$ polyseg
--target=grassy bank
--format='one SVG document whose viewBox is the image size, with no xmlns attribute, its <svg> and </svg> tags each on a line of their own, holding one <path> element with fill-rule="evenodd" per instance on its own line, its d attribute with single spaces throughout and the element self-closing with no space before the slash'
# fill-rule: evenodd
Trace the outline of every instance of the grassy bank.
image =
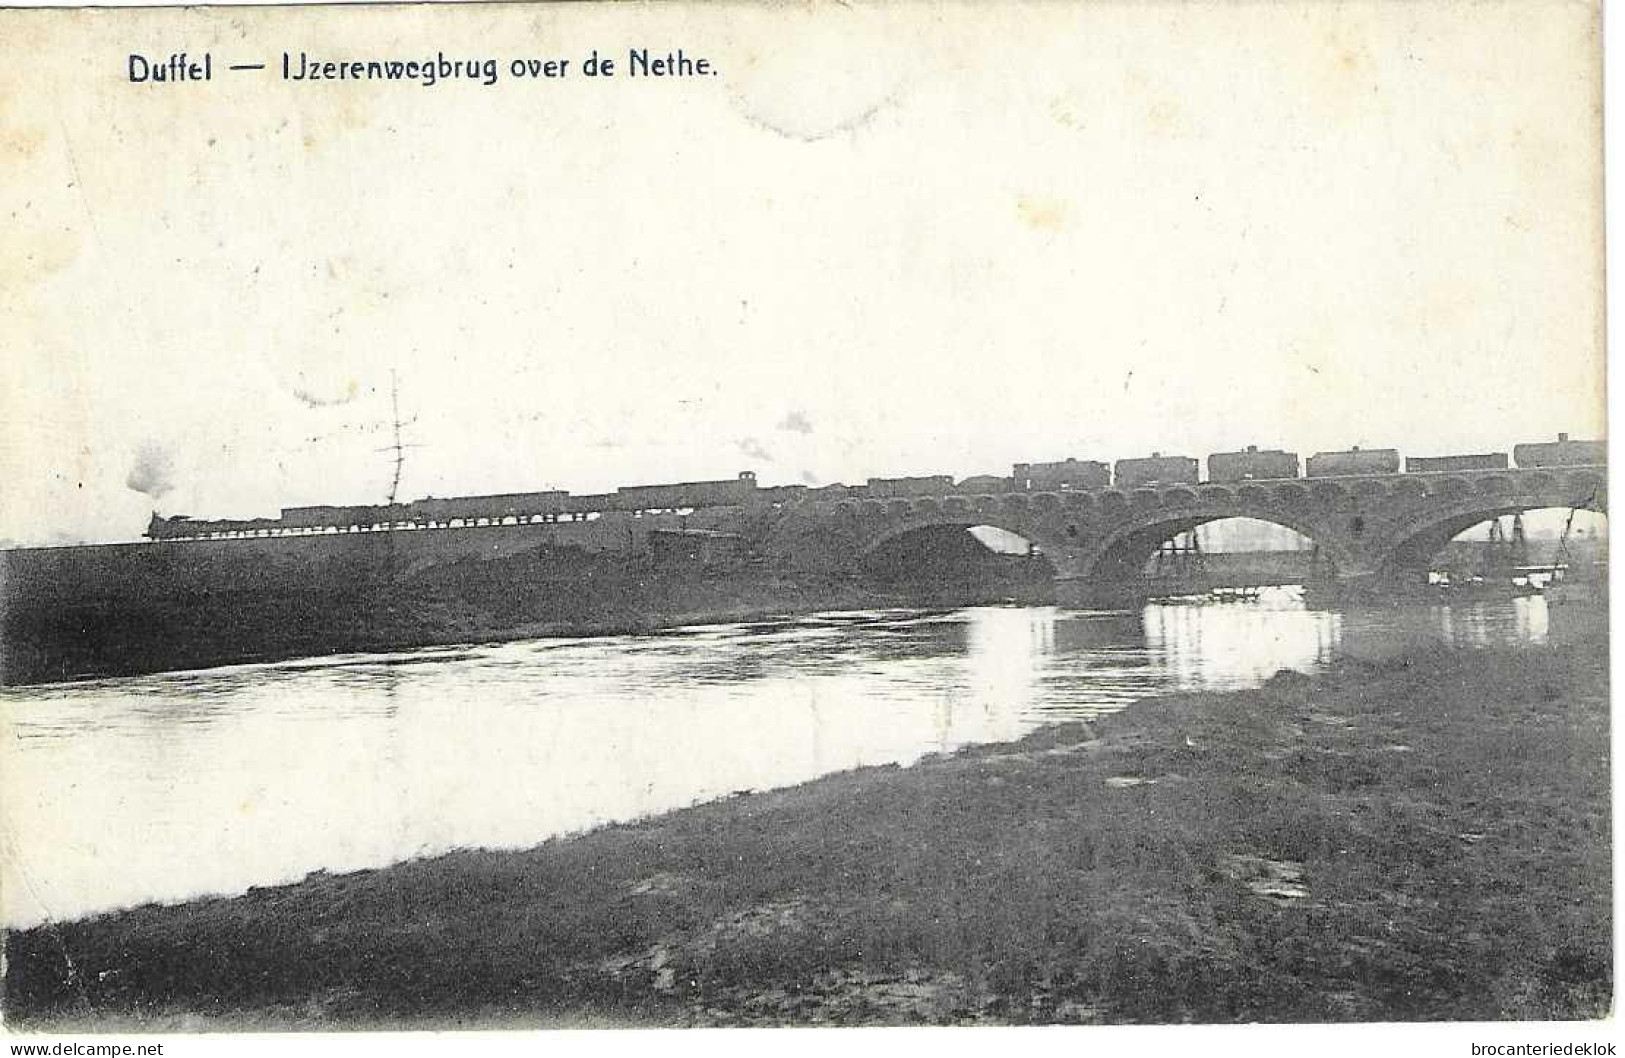
<svg viewBox="0 0 1625 1058">
<path fill-rule="evenodd" d="M 1070 724 L 919 765 L 845 773 L 784 791 L 739 797 L 514 853 L 469 852 L 171 908 L 152 907 L 10 936 L 4 1012 L 14 1025 L 361 1027 L 380 1023 L 557 1024 L 1104 1022 L 1586 1018 L 1606 1013 L 1611 995 L 1607 670 L 1601 646 L 1420 654 L 1379 665 L 1348 662 L 1316 680 L 1284 672 L 1258 692 L 1188 695 L 1145 702 L 1095 725 Z"/>
</svg>

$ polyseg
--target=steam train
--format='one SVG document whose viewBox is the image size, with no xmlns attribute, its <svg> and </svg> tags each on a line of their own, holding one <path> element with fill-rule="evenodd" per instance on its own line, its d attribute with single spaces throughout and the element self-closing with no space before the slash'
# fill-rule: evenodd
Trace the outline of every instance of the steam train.
<svg viewBox="0 0 1625 1058">
<path fill-rule="evenodd" d="M 278 519 L 208 520 L 153 514 L 145 535 L 154 540 L 297 534 L 410 526 L 423 528 L 591 520 L 610 514 L 684 513 L 707 506 L 783 506 L 816 499 L 887 499 L 950 494 L 973 495 L 1147 487 L 1200 483 L 1200 464 L 1194 457 L 1153 454 L 1149 457 L 1122 459 L 1113 464 L 1069 458 L 1054 462 L 1013 464 L 1010 477 L 979 475 L 956 481 L 948 475 L 868 479 L 864 485 L 782 486 L 759 487 L 754 474 L 746 470 L 733 479 L 626 486 L 607 494 L 579 495 L 555 491 L 422 499 L 407 503 L 373 506 L 315 506 L 283 508 Z M 1298 453 L 1250 446 L 1241 451 L 1213 453 L 1206 458 L 1208 483 L 1389 474 L 1400 473 L 1401 457 L 1396 449 L 1361 449 L 1315 453 L 1300 462 Z M 1593 466 L 1607 462 L 1604 441 L 1575 441 L 1561 433 L 1555 442 L 1518 444 L 1511 452 L 1518 468 Z M 1508 469 L 1506 453 L 1404 458 L 1404 474 L 1425 474 Z"/>
<path fill-rule="evenodd" d="M 623 487 L 610 494 L 573 496 L 565 490 L 424 499 L 391 505 L 313 506 L 282 508 L 279 519 L 205 520 L 182 515 L 165 518 L 154 513 L 145 535 L 153 540 L 317 532 L 321 531 L 402 527 L 439 527 L 586 520 L 611 512 L 637 513 L 692 510 L 698 507 L 744 505 L 773 490 L 758 490 L 753 472 L 743 471 L 735 479 Z"/>
</svg>

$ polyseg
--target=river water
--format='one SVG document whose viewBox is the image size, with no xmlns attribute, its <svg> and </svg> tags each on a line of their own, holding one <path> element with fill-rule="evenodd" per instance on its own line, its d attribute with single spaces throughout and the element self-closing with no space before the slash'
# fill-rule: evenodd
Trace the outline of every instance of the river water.
<svg viewBox="0 0 1625 1058">
<path fill-rule="evenodd" d="M 512 848 L 745 790 L 773 788 L 864 765 L 910 762 L 972 743 L 1014 739 L 1044 723 L 1097 716 L 1161 691 L 1252 687 L 1282 667 L 1310 671 L 1343 653 L 1379 654 L 1428 638 L 1463 645 L 1543 641 L 1546 605 L 1536 598 L 1367 612 L 1314 610 L 1288 589 L 1249 603 L 1153 605 L 1134 612 L 1071 611 L 1042 607 L 828 613 L 771 622 L 682 628 L 655 635 L 543 640 L 337 657 L 0 691 L 5 751 L 0 763 L 5 924 L 18 927 L 152 901 L 168 902 L 298 879 L 310 871 L 373 867 L 463 847 Z"/>
</svg>

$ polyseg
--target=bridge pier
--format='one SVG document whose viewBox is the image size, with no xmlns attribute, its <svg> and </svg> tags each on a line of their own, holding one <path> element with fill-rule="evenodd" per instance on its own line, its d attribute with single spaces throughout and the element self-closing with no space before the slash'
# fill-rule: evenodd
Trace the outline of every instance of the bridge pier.
<svg viewBox="0 0 1625 1058">
<path fill-rule="evenodd" d="M 1057 578 L 1055 584 L 1056 601 L 1061 607 L 1087 609 L 1113 609 L 1136 608 L 1144 604 L 1150 595 L 1144 582 L 1127 582 L 1085 578 Z"/>
<path fill-rule="evenodd" d="M 1340 571 L 1305 584 L 1306 590 L 1320 596 L 1341 602 L 1348 601 L 1354 602 L 1375 600 L 1392 596 L 1396 585 L 1394 579 L 1372 570 Z"/>
</svg>

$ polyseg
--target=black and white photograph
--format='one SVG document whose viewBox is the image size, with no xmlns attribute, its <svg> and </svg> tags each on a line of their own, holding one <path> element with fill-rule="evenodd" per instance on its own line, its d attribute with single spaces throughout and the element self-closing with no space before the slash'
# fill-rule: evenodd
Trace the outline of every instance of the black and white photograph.
<svg viewBox="0 0 1625 1058">
<path fill-rule="evenodd" d="M 0 9 L 0 1014 L 8 1041 L 222 1041 L 240 1034 L 834 1027 L 1074 1026 L 1046 1044 L 1075 1050 L 1113 1027 L 1476 1024 L 1473 1046 L 1615 1038 L 1602 6 L 1566 0 L 584 2 Z"/>
</svg>

